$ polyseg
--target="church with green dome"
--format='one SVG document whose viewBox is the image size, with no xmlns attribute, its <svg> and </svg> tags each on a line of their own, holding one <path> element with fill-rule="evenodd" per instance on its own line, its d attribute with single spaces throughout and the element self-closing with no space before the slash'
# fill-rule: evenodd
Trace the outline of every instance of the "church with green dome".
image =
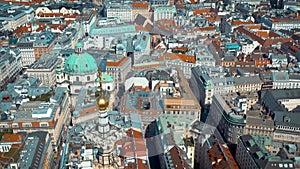
<svg viewBox="0 0 300 169">
<path fill-rule="evenodd" d="M 78 94 L 81 88 L 85 88 L 88 89 L 93 88 L 98 86 L 97 77 L 98 67 L 94 57 L 87 53 L 82 51 L 83 49 L 83 44 L 80 42 L 78 42 L 75 47 L 75 52 L 65 59 L 63 65 L 58 65 L 56 69 L 56 75 L 57 73 L 56 79 L 58 87 L 59 86 L 65 86 L 69 88 L 71 94 Z M 113 79 L 110 77 L 106 77 L 105 75 L 106 79 L 112 79 L 107 81 L 106 80 L 104 87 L 106 88 L 103 90 L 112 90 L 113 88 Z"/>
</svg>

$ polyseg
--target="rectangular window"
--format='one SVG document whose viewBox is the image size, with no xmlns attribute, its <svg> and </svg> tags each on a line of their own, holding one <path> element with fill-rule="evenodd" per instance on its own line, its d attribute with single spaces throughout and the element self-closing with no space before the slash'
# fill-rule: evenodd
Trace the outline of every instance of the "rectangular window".
<svg viewBox="0 0 300 169">
<path fill-rule="evenodd" d="M 46 123 L 41 123 L 41 127 L 47 127 L 49 125 Z"/>
</svg>

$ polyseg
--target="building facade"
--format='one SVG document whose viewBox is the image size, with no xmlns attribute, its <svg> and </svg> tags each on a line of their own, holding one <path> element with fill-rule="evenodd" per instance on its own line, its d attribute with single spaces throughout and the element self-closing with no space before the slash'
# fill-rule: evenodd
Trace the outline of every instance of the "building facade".
<svg viewBox="0 0 300 169">
<path fill-rule="evenodd" d="M 1 7 L 2 5 L 0 19 L 1 21 L 5 21 L 7 23 L 7 27 L 9 30 L 13 30 L 25 24 L 30 22 L 34 17 L 34 10 L 32 7 L 28 8 L 22 5 L 12 4 L 0 2 Z"/>
<path fill-rule="evenodd" d="M 232 77 L 224 77 L 224 74 L 222 70 L 218 68 L 212 68 L 204 66 L 198 66 L 193 68 L 192 69 L 192 74 L 191 83 L 193 87 L 195 94 L 195 95 L 202 106 L 209 106 L 212 102 L 212 96 L 215 94 L 223 94 L 233 92 L 235 89 L 234 82 Z"/>
<path fill-rule="evenodd" d="M 21 71 L 22 70 L 21 59 L 20 51 L 15 49 L 16 50 L 9 50 L 1 54 L 0 55 L 0 75 L 1 73 L 0 80 L 0 89 L 4 87 L 9 81 L 15 79 L 19 74 Z"/>
<path fill-rule="evenodd" d="M 106 73 L 112 77 L 113 77 L 115 85 L 114 85 L 117 90 L 118 90 L 122 83 L 124 83 L 126 79 L 126 75 L 131 71 L 132 64 L 131 63 L 131 58 L 129 57 L 124 56 L 121 58 L 116 59 L 118 60 L 110 60 L 108 59 L 106 63 Z"/>
<path fill-rule="evenodd" d="M 255 135 L 242 135 L 238 140 L 237 148 L 236 153 L 236 160 L 239 165 L 241 168 L 250 169 L 257 169 L 261 168 L 265 169 L 282 168 L 289 168 L 294 169 L 295 167 L 292 160 L 287 160 L 282 158 L 278 156 L 271 156 L 267 149 L 265 148 L 271 146 L 271 138 L 269 137 L 263 137 Z"/>
<path fill-rule="evenodd" d="M 55 57 L 51 57 L 51 58 L 44 59 L 35 61 L 33 64 L 28 67 L 27 72 L 28 76 L 34 77 L 39 79 L 40 80 L 42 85 L 47 86 L 55 86 L 56 82 L 56 67 L 60 60 L 59 59 Z"/>
<path fill-rule="evenodd" d="M 18 40 L 18 44 L 17 45 L 20 50 L 21 54 L 22 62 L 22 66 L 28 66 L 32 64 L 35 60 L 39 60 L 43 54 L 49 53 L 52 49 L 53 44 L 56 37 L 53 33 L 49 31 L 45 31 L 45 32 L 34 34 L 25 35 Z"/>
<path fill-rule="evenodd" d="M 106 16 L 109 17 L 116 17 L 120 19 L 125 22 L 131 22 L 132 20 L 132 7 L 133 6 L 124 4 L 122 5 L 111 5 L 107 6 L 106 11 Z"/>
<path fill-rule="evenodd" d="M 159 7 L 155 7 L 154 10 L 154 21 L 157 21 L 162 19 L 166 19 L 173 20 L 174 16 L 176 12 L 176 7 L 174 6 L 157 6 Z"/>
<path fill-rule="evenodd" d="M 299 89 L 274 89 L 272 90 L 264 90 L 262 93 L 262 104 L 264 108 L 264 112 L 272 117 L 274 121 L 275 125 L 275 129 L 274 133 L 273 140 L 277 142 L 281 142 L 298 143 L 300 138 L 300 125 L 297 119 L 299 109 L 296 109 L 300 99 L 298 94 L 300 91 Z"/>
</svg>

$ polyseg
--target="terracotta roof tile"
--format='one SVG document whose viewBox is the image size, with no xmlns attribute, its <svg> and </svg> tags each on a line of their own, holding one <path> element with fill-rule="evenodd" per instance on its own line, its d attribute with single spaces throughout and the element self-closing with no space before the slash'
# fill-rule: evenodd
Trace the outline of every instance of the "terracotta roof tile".
<svg viewBox="0 0 300 169">
<path fill-rule="evenodd" d="M 300 18 L 271 18 L 271 21 L 274 22 L 291 22 L 300 21 Z"/>
<path fill-rule="evenodd" d="M 294 51 L 295 52 L 296 52 L 300 49 L 296 46 L 294 46 L 296 45 L 290 46 L 290 49 Z"/>
<path fill-rule="evenodd" d="M 213 26 L 208 26 L 206 27 L 199 27 L 194 29 L 194 31 L 213 31 L 217 29 Z"/>
<path fill-rule="evenodd" d="M 193 63 L 195 64 L 196 62 L 196 57 L 194 56 L 182 54 L 170 53 L 166 52 L 165 54 L 158 58 L 158 61 L 162 61 L 166 59 L 175 60 L 175 59 L 179 59 L 184 62 Z"/>
<path fill-rule="evenodd" d="M 183 151 L 179 146 L 175 145 L 174 147 L 169 150 L 170 156 L 171 156 L 171 160 L 175 167 L 173 168 L 177 169 L 190 168 L 188 164 L 184 158 L 182 157 Z"/>
<path fill-rule="evenodd" d="M 221 17 L 219 16 L 209 16 L 205 17 L 205 19 L 212 22 L 217 21 L 221 21 Z"/>
<path fill-rule="evenodd" d="M 173 50 L 180 51 L 182 51 L 187 52 L 188 50 L 188 48 L 186 47 L 179 47 L 175 46 L 177 47 L 173 48 Z"/>
<path fill-rule="evenodd" d="M 237 169 L 239 168 L 237 164 L 232 155 L 227 147 L 223 146 L 217 142 L 207 151 L 207 154 L 210 160 L 213 165 L 213 169 L 226 169 L 228 168 L 233 169 Z"/>
<path fill-rule="evenodd" d="M 4 141 L 5 142 L 21 142 L 23 138 L 25 135 L 23 134 L 5 134 L 3 135 Z"/>
<path fill-rule="evenodd" d="M 145 3 L 133 3 L 132 6 L 134 8 L 148 8 L 149 6 L 149 4 Z"/>
<path fill-rule="evenodd" d="M 120 66 L 126 62 L 129 58 L 127 57 L 123 57 L 122 59 L 117 62 L 107 61 L 106 67 L 107 66 Z"/>
<path fill-rule="evenodd" d="M 214 13 L 211 9 L 207 8 L 203 9 L 198 9 L 193 11 L 193 15 L 198 15 L 209 14 L 213 14 Z"/>
<path fill-rule="evenodd" d="M 246 24 L 250 25 L 248 24 L 254 24 L 254 22 L 252 21 L 248 21 L 234 20 L 236 21 L 232 21 L 231 24 L 233 26 L 244 25 L 248 25 Z"/>
</svg>

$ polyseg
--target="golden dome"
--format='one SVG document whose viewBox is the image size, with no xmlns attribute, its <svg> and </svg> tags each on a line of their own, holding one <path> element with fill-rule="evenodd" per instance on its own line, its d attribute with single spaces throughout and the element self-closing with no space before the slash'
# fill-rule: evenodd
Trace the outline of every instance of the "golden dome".
<svg viewBox="0 0 300 169">
<path fill-rule="evenodd" d="M 102 111 L 106 110 L 109 104 L 109 101 L 105 98 L 101 96 L 101 97 L 98 98 L 96 103 L 97 105 L 99 110 Z"/>
</svg>

